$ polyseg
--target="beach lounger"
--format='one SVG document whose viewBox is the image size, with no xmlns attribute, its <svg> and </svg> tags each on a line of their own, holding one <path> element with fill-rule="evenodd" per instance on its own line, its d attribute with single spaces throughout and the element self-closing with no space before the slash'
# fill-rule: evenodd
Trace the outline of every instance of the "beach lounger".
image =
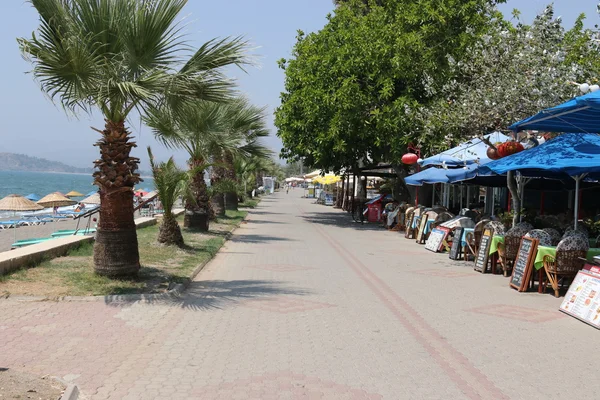
<svg viewBox="0 0 600 400">
<path fill-rule="evenodd" d="M 34 238 L 30 239 L 20 240 L 16 242 L 11 245 L 11 248 L 19 248 L 43 242 L 54 239 L 55 238 L 51 237 L 49 238 Z"/>
<path fill-rule="evenodd" d="M 56 232 L 52 233 L 52 237 L 61 237 L 73 235 L 90 235 L 95 233 L 97 229 L 93 228 L 89 228 L 91 229 L 70 230 L 60 230 Z"/>
</svg>

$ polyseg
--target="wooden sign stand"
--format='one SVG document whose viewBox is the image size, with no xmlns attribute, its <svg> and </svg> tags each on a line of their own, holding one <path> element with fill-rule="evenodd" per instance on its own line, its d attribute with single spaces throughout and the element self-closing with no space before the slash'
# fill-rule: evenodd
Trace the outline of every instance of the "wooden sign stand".
<svg viewBox="0 0 600 400">
<path fill-rule="evenodd" d="M 426 213 L 425 212 L 421 217 L 417 233 L 416 234 L 416 242 L 419 244 L 423 244 L 425 241 L 425 230 L 427 226 L 428 219 Z"/>
<path fill-rule="evenodd" d="M 475 259 L 475 263 L 474 270 L 483 273 L 487 273 L 487 268 L 489 257 L 489 251 L 493 234 L 493 231 L 490 229 L 485 229 L 482 236 L 477 255 Z"/>
<path fill-rule="evenodd" d="M 527 291 L 533 268 L 539 240 L 526 237 L 522 237 L 518 252 L 514 264 L 513 269 L 509 283 L 510 287 L 516 289 L 520 292 L 524 292 Z"/>
</svg>

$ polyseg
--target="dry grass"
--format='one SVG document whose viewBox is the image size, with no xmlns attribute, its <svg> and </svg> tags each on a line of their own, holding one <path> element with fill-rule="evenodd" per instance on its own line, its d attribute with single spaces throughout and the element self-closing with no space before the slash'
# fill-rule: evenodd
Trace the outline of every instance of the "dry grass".
<svg viewBox="0 0 600 400">
<path fill-rule="evenodd" d="M 210 232 L 202 233 L 182 228 L 186 248 L 157 244 L 158 226 L 152 226 L 138 230 L 141 269 L 139 275 L 134 279 L 117 280 L 99 276 L 93 273 L 92 245 L 88 244 L 70 252 L 67 256 L 43 262 L 34 268 L 19 270 L 7 276 L 0 277 L 0 293 L 7 293 L 11 295 L 29 295 L 55 297 L 71 295 L 76 296 L 142 293 L 163 293 L 174 283 L 184 283 L 188 281 L 191 274 L 197 266 L 210 260 L 218 251 L 226 240 L 226 235 L 240 223 L 247 213 L 243 211 L 234 212 L 228 211 L 227 216 L 212 224 Z"/>
</svg>

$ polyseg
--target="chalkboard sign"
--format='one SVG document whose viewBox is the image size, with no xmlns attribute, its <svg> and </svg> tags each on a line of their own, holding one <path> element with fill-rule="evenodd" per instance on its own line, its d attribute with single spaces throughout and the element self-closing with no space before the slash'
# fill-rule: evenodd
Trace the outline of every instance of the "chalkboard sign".
<svg viewBox="0 0 600 400">
<path fill-rule="evenodd" d="M 521 292 L 526 291 L 530 279 L 539 241 L 540 240 L 524 237 L 521 240 L 518 252 L 515 261 L 509 285 Z"/>
<path fill-rule="evenodd" d="M 416 242 L 423 245 L 425 236 L 425 231 L 427 226 L 428 220 L 427 214 L 423 214 L 421 217 L 419 224 L 418 230 L 416 234 Z"/>
<path fill-rule="evenodd" d="M 454 229 L 454 236 L 451 249 L 450 248 L 449 257 L 450 259 L 457 260 L 461 258 L 462 239 L 464 232 L 464 228 L 460 227 Z"/>
<path fill-rule="evenodd" d="M 475 264 L 474 269 L 479 272 L 483 273 L 487 273 L 487 267 L 489 255 L 489 251 L 493 234 L 493 231 L 490 229 L 485 229 L 480 242 L 477 256 L 475 260 Z"/>
</svg>

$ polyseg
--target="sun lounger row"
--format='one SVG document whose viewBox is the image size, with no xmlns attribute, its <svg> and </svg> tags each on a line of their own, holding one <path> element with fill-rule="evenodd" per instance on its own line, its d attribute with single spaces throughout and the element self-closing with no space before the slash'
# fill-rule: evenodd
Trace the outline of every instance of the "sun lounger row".
<svg viewBox="0 0 600 400">
<path fill-rule="evenodd" d="M 11 245 L 12 248 L 19 248 L 35 244 L 62 237 L 76 235 L 81 236 L 94 234 L 96 231 L 95 227 L 90 229 L 70 230 L 60 230 L 56 232 L 52 233 L 51 237 L 45 238 L 32 238 L 28 239 L 20 240 L 16 242 Z"/>
</svg>

